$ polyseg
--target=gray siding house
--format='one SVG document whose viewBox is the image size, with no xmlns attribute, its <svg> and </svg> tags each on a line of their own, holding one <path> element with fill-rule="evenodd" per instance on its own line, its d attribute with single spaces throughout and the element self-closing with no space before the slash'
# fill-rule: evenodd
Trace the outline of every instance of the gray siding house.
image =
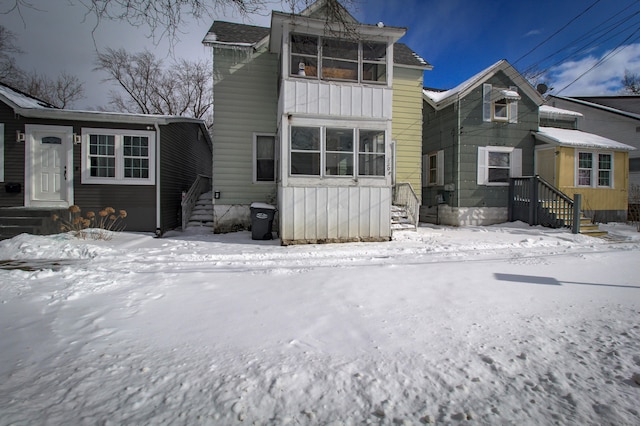
<svg viewBox="0 0 640 426">
<path fill-rule="evenodd" d="M 39 211 L 44 214 L 76 205 L 84 211 L 98 211 L 106 207 L 127 210 L 126 229 L 132 231 L 154 232 L 159 235 L 166 231 L 180 226 L 180 217 L 182 196 L 200 176 L 211 176 L 212 149 L 210 137 L 203 121 L 184 117 L 67 110 L 54 107 L 0 83 L 0 216 L 0 235 L 6 237 L 11 235 L 11 217 L 23 216 L 29 212 Z"/>
<path fill-rule="evenodd" d="M 421 221 L 452 225 L 484 225 L 508 221 L 508 189 L 510 177 L 531 176 L 534 171 L 534 153 L 535 141 L 532 133 L 538 130 L 538 108 L 544 102 L 542 97 L 506 60 L 501 60 L 451 90 L 443 91 L 428 89 L 423 90 L 424 109 L 423 114 L 423 177 Z"/>
</svg>

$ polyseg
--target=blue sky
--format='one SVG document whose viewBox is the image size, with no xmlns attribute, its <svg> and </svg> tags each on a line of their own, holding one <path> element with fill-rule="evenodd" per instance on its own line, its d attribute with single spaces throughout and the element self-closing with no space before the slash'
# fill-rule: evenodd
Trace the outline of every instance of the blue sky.
<svg viewBox="0 0 640 426">
<path fill-rule="evenodd" d="M 547 71 L 539 77 L 559 92 L 610 52 L 608 59 L 561 92 L 561 95 L 613 94 L 619 89 L 619 81 L 627 68 L 630 72 L 640 73 L 640 2 L 635 0 L 540 0 L 536 1 L 472 0 L 406 0 L 401 2 L 376 0 L 360 4 L 355 16 L 366 23 L 381 20 L 388 25 L 408 27 L 408 32 L 402 40 L 433 65 L 435 69 L 425 74 L 425 86 L 440 88 L 451 88 L 501 59 L 506 59 L 522 73 L 531 68 L 539 73 Z M 621 44 L 629 46 L 615 53 L 610 51 Z"/>
<path fill-rule="evenodd" d="M 351 12 L 362 22 L 373 24 L 382 21 L 387 25 L 408 27 L 407 35 L 401 40 L 432 64 L 434 69 L 425 73 L 425 86 L 446 89 L 451 88 L 501 59 L 506 59 L 522 72 L 531 67 L 543 73 L 540 78 L 557 91 L 567 86 L 604 57 L 605 61 L 559 93 L 567 96 L 617 94 L 625 69 L 640 74 L 640 1 L 636 0 L 524 0 L 520 1 L 488 0 L 352 0 Z M 54 76 L 64 71 L 78 75 L 86 84 L 86 98 L 76 103 L 75 108 L 92 108 L 107 104 L 110 85 L 102 82 L 104 75 L 93 71 L 96 47 L 126 48 L 130 51 L 139 51 L 146 47 L 169 59 L 167 40 L 154 44 L 148 37 L 148 30 L 120 23 L 104 22 L 92 33 L 96 21 L 90 16 L 86 17 L 77 0 L 64 1 L 29 0 L 35 9 L 21 9 L 24 20 L 17 14 L 0 14 L 0 23 L 16 33 L 18 44 L 25 52 L 17 58 L 20 65 L 28 70 L 34 69 Z M 246 19 L 231 10 L 215 10 L 216 16 L 192 23 L 184 31 L 174 51 L 176 56 L 193 59 L 209 57 L 209 51 L 200 44 L 213 19 L 267 26 L 270 21 L 269 10 L 286 10 L 281 1 L 270 0 L 266 11 Z M 569 25 L 529 55 L 521 57 L 569 23 Z M 10 2 L 1 1 L 0 11 Z M 624 49 L 612 52 L 620 44 Z"/>
</svg>

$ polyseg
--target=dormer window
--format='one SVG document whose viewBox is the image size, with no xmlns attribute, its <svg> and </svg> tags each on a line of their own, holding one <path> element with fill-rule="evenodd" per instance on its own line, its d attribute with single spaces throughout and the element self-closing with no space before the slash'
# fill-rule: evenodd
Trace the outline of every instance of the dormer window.
<svg viewBox="0 0 640 426">
<path fill-rule="evenodd" d="M 292 34 L 290 46 L 290 75 L 300 77 L 344 81 L 375 83 L 387 83 L 387 44 L 383 43 L 368 41 L 355 42 L 336 38 Z"/>
<path fill-rule="evenodd" d="M 503 88 L 495 87 L 490 84 L 483 84 L 483 121 L 489 122 L 494 121 L 499 122 L 518 123 L 518 101 L 521 99 L 517 87 Z"/>
</svg>

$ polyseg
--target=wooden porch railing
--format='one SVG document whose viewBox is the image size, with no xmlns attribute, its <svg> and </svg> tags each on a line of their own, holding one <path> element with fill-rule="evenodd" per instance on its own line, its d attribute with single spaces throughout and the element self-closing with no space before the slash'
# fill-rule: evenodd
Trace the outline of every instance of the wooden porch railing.
<svg viewBox="0 0 640 426">
<path fill-rule="evenodd" d="M 394 188 L 393 205 L 403 207 L 406 209 L 406 213 L 410 222 L 417 228 L 419 219 L 419 215 L 420 201 L 410 183 L 397 183 Z"/>
<path fill-rule="evenodd" d="M 541 225 L 554 228 L 569 227 L 575 235 L 580 232 L 581 200 L 580 194 L 575 194 L 572 199 L 539 176 L 511 178 L 509 189 L 509 221 L 519 220 L 532 225 Z"/>
<path fill-rule="evenodd" d="M 211 190 L 211 177 L 199 174 L 190 188 L 183 197 L 181 205 L 182 209 L 182 230 L 185 230 L 194 207 L 199 196 L 203 193 Z"/>
</svg>

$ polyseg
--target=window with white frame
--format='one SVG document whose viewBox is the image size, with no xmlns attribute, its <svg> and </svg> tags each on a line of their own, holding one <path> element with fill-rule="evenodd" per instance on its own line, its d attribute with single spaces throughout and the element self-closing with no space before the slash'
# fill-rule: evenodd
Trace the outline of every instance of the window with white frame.
<svg viewBox="0 0 640 426">
<path fill-rule="evenodd" d="M 355 177 L 357 171 L 357 176 L 385 176 L 386 147 L 384 130 L 377 130 L 349 128 L 291 126 L 290 164 L 290 175 L 295 176 Z"/>
<path fill-rule="evenodd" d="M 444 185 L 444 150 L 441 150 L 423 155 L 423 186 L 440 186 Z"/>
<path fill-rule="evenodd" d="M 363 176 L 385 176 L 385 132 L 381 130 L 359 130 L 358 160 L 359 164 L 358 171 L 358 175 Z"/>
<path fill-rule="evenodd" d="M 254 182 L 275 182 L 275 136 L 271 134 L 254 134 Z"/>
<path fill-rule="evenodd" d="M 292 34 L 290 40 L 290 75 L 302 77 L 373 83 L 387 83 L 387 44 L 373 41 L 353 41 L 344 39 L 296 34 Z"/>
<path fill-rule="evenodd" d="M 82 128 L 82 183 L 150 185 L 155 183 L 155 132 L 120 129 L 102 129 Z"/>
<path fill-rule="evenodd" d="M 4 123 L 0 123 L 0 182 L 4 182 L 4 150 L 5 152 L 4 145 Z"/>
<path fill-rule="evenodd" d="M 577 186 L 596 187 L 613 187 L 613 155 L 610 153 L 597 153 L 580 151 L 577 156 L 576 178 Z"/>
<path fill-rule="evenodd" d="M 518 102 L 520 98 L 517 87 L 513 86 L 508 88 L 495 87 L 491 84 L 483 84 L 483 121 L 488 122 L 494 121 L 501 122 L 518 123 Z"/>
<path fill-rule="evenodd" d="M 517 148 L 488 146 L 486 147 L 478 147 L 478 157 L 477 184 L 491 186 L 508 186 L 510 177 L 521 177 L 522 173 L 522 150 Z"/>
</svg>

